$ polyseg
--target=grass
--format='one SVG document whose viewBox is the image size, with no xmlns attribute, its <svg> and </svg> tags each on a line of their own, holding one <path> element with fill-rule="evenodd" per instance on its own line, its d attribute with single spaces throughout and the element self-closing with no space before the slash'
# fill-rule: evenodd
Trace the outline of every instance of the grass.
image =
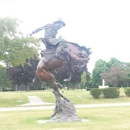
<svg viewBox="0 0 130 130">
<path fill-rule="evenodd" d="M 91 108 L 77 109 L 77 112 L 78 116 L 82 119 L 86 119 L 89 121 L 87 122 L 63 123 L 50 123 L 38 124 L 37 121 L 40 120 L 48 120 L 52 114 L 54 110 L 40 110 L 20 111 L 16 111 L 0 112 L 0 130 L 44 130 L 80 130 L 78 129 L 85 130 L 128 130 L 130 129 L 130 125 L 129 120 L 130 114 L 129 109 L 130 111 L 130 107 L 125 107 L 121 106 L 123 107 L 111 107 Z M 0 95 L 0 107 L 13 107 L 21 104 L 28 103 L 28 99 L 27 96 L 32 95 L 34 95 L 40 97 L 43 101 L 47 102 L 51 102 L 55 103 L 55 98 L 52 92 L 51 91 L 53 90 L 48 90 L 44 91 L 40 91 L 20 92 L 1 92 Z M 89 91 L 83 90 L 65 90 L 63 94 L 64 95 L 68 98 L 74 102 L 74 104 L 92 104 L 99 103 L 97 104 L 106 103 L 129 102 L 130 102 L 130 97 L 126 96 L 123 89 L 120 89 L 120 96 L 119 98 L 109 99 L 105 99 L 102 95 L 99 99 L 95 99 L 91 96 Z"/>
<path fill-rule="evenodd" d="M 103 108 L 93 108 L 81 109 L 77 109 L 78 116 L 82 119 L 87 119 L 88 121 L 89 122 L 85 122 L 65 123 L 50 123 L 38 124 L 37 121 L 40 120 L 46 120 L 50 119 L 50 115 L 54 112 L 52 110 L 28 111 L 18 111 L 0 112 L 0 130 L 129 130 L 130 128 L 130 119 L 129 121 L 130 114 L 129 109 L 130 111 L 130 107 L 107 107 Z"/>
<path fill-rule="evenodd" d="M 55 98 L 53 92 L 52 94 L 52 90 L 46 90 L 44 91 L 33 91 L 27 92 L 23 91 L 13 92 L 0 92 L 0 107 L 12 107 L 27 103 L 29 102 L 27 96 L 34 95 L 39 97 L 45 102 L 55 103 Z M 120 96 L 119 98 L 107 99 L 103 98 L 103 96 L 102 96 L 98 99 L 94 99 L 90 94 L 90 92 L 82 89 L 70 90 L 65 90 L 63 94 L 64 95 L 68 98 L 75 104 L 93 104 L 110 103 L 115 103 L 124 102 L 128 102 L 130 101 L 130 97 L 127 97 L 125 94 L 123 89 L 121 87 L 120 92 Z"/>
</svg>

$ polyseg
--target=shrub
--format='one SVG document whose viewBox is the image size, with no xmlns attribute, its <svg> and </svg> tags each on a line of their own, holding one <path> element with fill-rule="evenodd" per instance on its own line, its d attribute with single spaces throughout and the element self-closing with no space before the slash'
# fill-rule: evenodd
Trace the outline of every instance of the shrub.
<svg viewBox="0 0 130 130">
<path fill-rule="evenodd" d="M 120 92 L 118 88 L 114 87 L 109 87 L 111 88 L 106 88 L 102 89 L 102 92 L 105 98 L 114 98 L 119 97 Z"/>
<path fill-rule="evenodd" d="M 125 94 L 128 96 L 130 96 L 130 87 L 125 87 L 124 90 Z"/>
<path fill-rule="evenodd" d="M 101 95 L 101 90 L 98 88 L 92 88 L 90 91 L 91 95 L 96 99 L 100 97 L 99 96 Z"/>
</svg>

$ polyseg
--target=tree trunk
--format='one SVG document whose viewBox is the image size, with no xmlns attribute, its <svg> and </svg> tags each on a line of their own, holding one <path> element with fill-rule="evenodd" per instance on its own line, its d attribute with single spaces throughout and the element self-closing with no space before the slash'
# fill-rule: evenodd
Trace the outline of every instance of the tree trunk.
<svg viewBox="0 0 130 130">
<path fill-rule="evenodd" d="M 70 89 L 67 81 L 67 90 L 69 90 Z"/>
<path fill-rule="evenodd" d="M 15 91 L 17 91 L 17 83 L 15 86 Z"/>
<path fill-rule="evenodd" d="M 81 84 L 79 84 L 79 89 L 81 89 Z"/>
<path fill-rule="evenodd" d="M 29 85 L 27 83 L 26 87 L 26 91 L 29 91 Z"/>
<path fill-rule="evenodd" d="M 2 92 L 2 86 L 0 86 L 0 92 Z"/>
</svg>

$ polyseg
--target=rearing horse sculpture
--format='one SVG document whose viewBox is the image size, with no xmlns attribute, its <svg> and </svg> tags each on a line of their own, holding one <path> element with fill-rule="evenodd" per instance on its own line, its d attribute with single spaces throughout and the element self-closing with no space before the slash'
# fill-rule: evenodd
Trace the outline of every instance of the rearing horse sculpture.
<svg viewBox="0 0 130 130">
<path fill-rule="evenodd" d="M 55 55 L 55 51 L 54 54 L 50 54 L 54 56 L 50 57 L 52 58 L 46 58 L 46 56 L 42 57 L 42 58 L 38 64 L 35 77 L 33 81 L 34 83 L 38 83 L 40 80 L 40 82 L 44 82 L 51 86 L 55 90 L 53 91 L 57 91 L 62 97 L 64 96 L 59 93 L 58 87 L 62 87 L 63 86 L 58 83 L 57 84 L 54 76 L 53 73 L 54 69 L 55 70 L 62 67 L 70 62 L 69 66 L 70 65 L 71 66 L 70 69 L 71 73 L 73 70 L 71 65 L 75 63 L 76 63 L 80 64 L 82 69 L 85 68 L 86 68 L 86 66 L 89 60 L 89 55 L 92 53 L 89 51 L 90 49 L 91 48 L 81 47 L 78 45 L 79 44 L 67 42 L 67 46 L 69 47 L 65 48 L 64 53 L 63 52 L 60 56 L 60 58 L 56 56 Z M 68 59 L 68 57 L 67 57 L 65 52 L 67 52 L 69 53 L 69 59 Z M 46 51 L 43 52 L 45 52 L 44 54 L 48 53 L 47 56 L 48 54 L 49 56 L 49 51 L 44 50 Z M 52 50 L 54 49 L 50 49 L 50 52 L 51 53 L 53 52 Z M 67 61 L 69 60 L 70 60 L 71 61 Z"/>
</svg>

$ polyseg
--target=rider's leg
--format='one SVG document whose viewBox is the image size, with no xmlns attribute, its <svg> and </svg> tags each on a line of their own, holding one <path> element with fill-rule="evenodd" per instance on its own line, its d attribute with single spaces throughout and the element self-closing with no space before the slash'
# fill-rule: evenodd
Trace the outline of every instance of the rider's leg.
<svg viewBox="0 0 130 130">
<path fill-rule="evenodd" d="M 68 47 L 66 43 L 66 41 L 61 41 L 58 45 L 56 49 L 56 54 L 55 55 L 60 58 L 62 59 L 61 55 L 62 55 L 66 53 L 66 50 Z"/>
</svg>

